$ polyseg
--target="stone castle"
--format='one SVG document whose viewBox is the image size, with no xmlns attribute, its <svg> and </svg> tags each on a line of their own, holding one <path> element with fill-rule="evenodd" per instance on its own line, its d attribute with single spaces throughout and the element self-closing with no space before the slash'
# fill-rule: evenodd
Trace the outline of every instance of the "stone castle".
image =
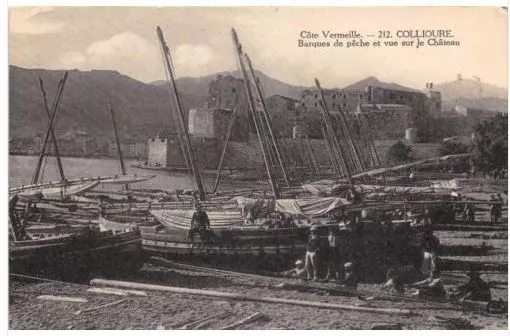
<svg viewBox="0 0 510 336">
<path fill-rule="evenodd" d="M 195 153 L 200 165 L 207 169 L 216 169 L 228 126 L 236 107 L 237 113 L 228 145 L 224 167 L 241 168 L 262 166 L 262 159 L 253 124 L 249 117 L 249 109 L 243 80 L 229 75 L 219 76 L 209 84 L 209 93 L 206 106 L 191 109 L 188 114 L 188 128 Z M 436 118 L 441 115 L 441 92 L 434 90 L 432 83 L 428 83 L 423 91 L 391 87 L 385 84 L 380 86 L 370 85 L 357 89 L 323 89 L 324 100 L 332 116 L 343 112 L 348 121 L 357 114 L 366 118 L 369 130 L 379 146 L 380 156 L 384 157 L 386 148 L 400 138 L 408 137 L 409 142 L 416 142 L 416 128 L 420 128 L 420 121 L 428 117 Z M 330 163 L 325 153 L 321 129 L 320 96 L 318 89 L 308 89 L 301 92 L 298 100 L 280 95 L 273 95 L 265 99 L 265 105 L 269 112 L 274 132 L 289 160 L 293 160 L 296 165 L 304 164 L 305 158 L 300 158 L 296 153 L 302 152 L 305 145 L 311 147 L 317 153 L 319 162 L 326 165 Z M 157 137 L 147 139 L 148 165 L 178 167 L 183 167 L 184 163 L 178 135 L 161 132 Z"/>
</svg>

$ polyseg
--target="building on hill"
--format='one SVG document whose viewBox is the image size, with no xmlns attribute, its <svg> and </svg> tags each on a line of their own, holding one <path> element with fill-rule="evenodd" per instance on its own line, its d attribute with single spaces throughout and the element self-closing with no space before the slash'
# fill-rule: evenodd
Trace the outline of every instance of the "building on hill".
<svg viewBox="0 0 510 336">
<path fill-rule="evenodd" d="M 323 89 L 323 94 L 326 105 L 329 110 L 354 111 L 359 103 L 363 103 L 367 102 L 367 93 L 363 90 L 352 90 L 330 89 Z M 320 113 L 320 94 L 318 89 L 314 88 L 312 89 L 308 89 L 301 92 L 299 104 L 300 108 L 305 110 L 311 113 L 315 112 Z"/>
<path fill-rule="evenodd" d="M 422 91 L 400 88 L 394 88 L 386 86 L 369 85 L 364 88 L 340 89 L 329 89 L 323 90 L 324 100 L 329 111 L 342 111 L 348 114 L 357 110 L 360 103 L 366 110 L 368 104 L 380 107 L 370 108 L 366 113 L 374 112 L 378 116 L 372 120 L 379 120 L 375 125 L 368 125 L 382 136 L 381 130 L 390 129 L 395 126 L 391 123 L 396 113 L 389 107 L 393 105 L 406 106 L 405 113 L 401 111 L 397 113 L 402 116 L 406 115 L 407 120 L 399 122 L 399 126 L 405 124 L 409 127 L 420 127 L 423 119 L 441 114 L 441 93 L 433 88 L 433 83 L 426 83 L 426 89 Z M 314 133 L 308 134 L 311 137 L 321 137 L 320 132 L 320 126 L 311 126 L 321 120 L 321 115 L 320 94 L 318 89 L 307 89 L 302 92 L 299 104 L 298 103 L 301 117 L 308 126 L 309 131 Z M 383 113 L 388 113 L 392 114 L 387 117 L 381 118 Z M 380 124 L 384 120 L 388 120 L 389 124 Z"/>
</svg>

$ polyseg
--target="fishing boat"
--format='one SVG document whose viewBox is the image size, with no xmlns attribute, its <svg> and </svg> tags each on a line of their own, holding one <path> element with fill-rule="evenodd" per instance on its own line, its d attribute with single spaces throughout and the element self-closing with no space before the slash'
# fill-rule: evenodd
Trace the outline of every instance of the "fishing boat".
<svg viewBox="0 0 510 336">
<path fill-rule="evenodd" d="M 13 274 L 21 274 L 35 276 L 48 276 L 58 278 L 78 278 L 91 272 L 102 274 L 112 274 L 139 269 L 143 257 L 140 231 L 136 228 L 125 228 L 121 230 L 106 230 L 102 231 L 97 228 L 83 225 L 74 228 L 74 232 L 63 232 L 53 227 L 40 228 L 39 232 L 35 231 L 29 233 L 16 216 L 14 209 L 17 197 L 13 197 L 10 202 L 9 218 L 11 231 L 9 242 L 9 272 Z"/>
</svg>

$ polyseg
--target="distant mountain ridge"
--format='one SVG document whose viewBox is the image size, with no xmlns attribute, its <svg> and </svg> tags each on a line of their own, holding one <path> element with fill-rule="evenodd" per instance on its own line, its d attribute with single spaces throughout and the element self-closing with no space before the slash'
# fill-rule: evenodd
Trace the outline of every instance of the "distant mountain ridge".
<svg viewBox="0 0 510 336">
<path fill-rule="evenodd" d="M 60 114 L 57 118 L 57 136 L 65 133 L 70 129 L 79 129 L 88 132 L 91 136 L 113 138 L 110 116 L 107 109 L 107 104 L 110 100 L 116 113 L 118 127 L 121 138 L 154 136 L 161 130 L 174 128 L 174 121 L 171 115 L 171 99 L 164 82 L 144 83 L 115 71 L 101 70 L 84 71 L 76 70 L 69 70 L 68 82 L 64 91 Z M 9 138 L 29 138 L 45 133 L 48 121 L 44 108 L 39 85 L 38 76 L 44 80 L 50 106 L 53 100 L 58 82 L 63 75 L 64 70 L 28 69 L 10 65 L 9 71 Z M 474 87 L 470 80 L 463 83 L 451 82 L 438 84 L 434 87 L 443 93 L 443 105 L 445 109 L 460 103 L 469 107 L 493 109 L 507 111 L 506 89 L 487 84 L 477 84 L 487 96 L 472 96 Z M 196 78 L 187 77 L 176 79 L 185 113 L 192 107 L 205 105 L 207 101 L 209 83 L 219 75 L 233 75 L 239 77 L 239 72 L 224 72 Z M 261 81 L 265 96 L 277 94 L 296 99 L 300 99 L 300 93 L 309 87 L 286 84 L 257 71 L 257 75 Z M 384 83 L 373 77 L 369 77 L 345 87 L 345 89 L 364 89 L 368 84 L 402 90 L 418 91 L 395 83 Z"/>
<path fill-rule="evenodd" d="M 95 70 L 89 71 L 69 70 L 69 75 L 63 95 L 61 106 L 56 122 L 57 136 L 72 128 L 78 128 L 87 132 L 92 136 L 113 138 L 111 118 L 107 108 L 107 103 L 111 101 L 114 109 L 121 138 L 136 136 L 143 137 L 156 134 L 161 129 L 173 128 L 173 121 L 170 112 L 170 97 L 167 91 L 162 88 L 143 83 L 114 71 Z M 64 74 L 64 70 L 27 69 L 15 66 L 9 66 L 9 123 L 10 137 L 22 137 L 29 138 L 46 132 L 48 119 L 44 111 L 42 96 L 39 87 L 38 77 L 43 79 L 48 96 L 48 100 L 51 107 L 58 83 Z M 183 104 L 186 111 L 198 102 L 199 98 L 182 95 Z"/>
<path fill-rule="evenodd" d="M 369 86 L 375 86 L 383 88 L 395 90 L 409 91 L 420 92 L 418 90 L 408 87 L 392 82 L 388 83 L 379 81 L 376 77 L 371 76 L 354 83 L 347 86 L 342 89 L 347 90 L 363 90 Z"/>
<path fill-rule="evenodd" d="M 239 71 L 226 71 L 200 77 L 182 77 L 176 79 L 176 83 L 181 93 L 188 95 L 202 96 L 205 97 L 209 95 L 209 84 L 219 76 L 226 76 L 230 75 L 238 78 L 242 77 Z M 300 93 L 309 87 L 302 86 L 291 85 L 270 77 L 261 72 L 262 71 L 255 70 L 255 75 L 259 78 L 266 96 L 271 96 L 277 94 L 295 99 L 299 99 Z M 167 81 L 162 80 L 149 83 L 156 86 L 161 86 L 166 85 Z"/>
</svg>

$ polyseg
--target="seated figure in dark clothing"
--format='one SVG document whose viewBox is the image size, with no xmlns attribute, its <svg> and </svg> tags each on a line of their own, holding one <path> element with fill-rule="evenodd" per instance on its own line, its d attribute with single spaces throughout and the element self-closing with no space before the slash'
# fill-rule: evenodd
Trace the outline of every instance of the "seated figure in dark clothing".
<svg viewBox="0 0 510 336">
<path fill-rule="evenodd" d="M 195 197 L 194 202 L 196 211 L 194 213 L 191 220 L 191 227 L 188 233 L 188 236 L 194 246 L 194 237 L 197 233 L 201 240 L 201 246 L 205 242 L 209 242 L 213 237 L 213 233 L 210 229 L 210 221 L 208 216 L 206 212 L 202 208 L 200 204 Z"/>
<path fill-rule="evenodd" d="M 455 291 L 452 295 L 453 298 L 456 298 L 462 301 L 467 299 L 471 300 L 488 302 L 491 301 L 491 297 L 490 288 L 489 284 L 481 279 L 479 274 L 477 270 L 471 270 L 468 275 L 469 275 L 469 279 L 466 283 L 461 285 L 457 287 Z"/>
</svg>

